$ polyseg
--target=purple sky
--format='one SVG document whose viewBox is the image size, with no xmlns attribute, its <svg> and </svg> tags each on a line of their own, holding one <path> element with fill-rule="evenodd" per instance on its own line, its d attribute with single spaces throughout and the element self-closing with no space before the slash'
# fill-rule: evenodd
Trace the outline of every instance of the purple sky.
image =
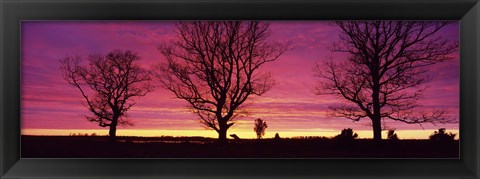
<svg viewBox="0 0 480 179">
<path fill-rule="evenodd" d="M 167 42 L 175 37 L 173 21 L 27 21 L 22 21 L 22 99 L 21 110 L 22 129 L 99 129 L 97 124 L 88 122 L 81 116 L 89 114 L 78 91 L 66 83 L 61 76 L 59 68 L 59 60 L 68 55 L 86 55 L 98 52 L 108 52 L 114 49 L 128 49 L 138 52 L 143 66 L 147 68 L 163 59 L 156 46 L 163 42 Z M 337 131 L 349 127 L 358 130 L 371 130 L 368 118 L 356 123 L 346 119 L 329 117 L 325 114 L 329 105 L 342 103 L 343 101 L 333 96 L 318 96 L 313 94 L 317 80 L 313 75 L 313 66 L 331 56 L 341 58 L 341 54 L 330 52 L 331 45 L 338 40 L 338 28 L 326 21 L 272 21 L 271 26 L 271 40 L 291 43 L 293 49 L 284 54 L 279 60 L 265 65 L 262 69 L 271 71 L 276 81 L 276 85 L 265 96 L 252 98 L 248 106 L 251 110 L 251 116 L 241 119 L 234 127 L 233 131 L 252 131 L 254 121 L 257 117 L 267 121 L 269 125 L 268 131 L 285 132 L 302 130 L 307 131 L 324 130 Z M 195 120 L 196 116 L 188 112 L 185 101 L 175 99 L 172 93 L 158 86 L 155 91 L 142 98 L 136 99 L 137 104 L 129 111 L 128 116 L 136 125 L 120 129 L 200 130 L 204 128 Z M 454 60 L 428 67 L 429 75 L 434 78 L 428 85 L 430 86 L 422 101 L 424 108 L 447 108 L 451 115 L 458 118 L 459 109 L 459 62 L 457 52 Z M 454 23 L 440 30 L 439 35 L 450 40 L 459 41 L 459 23 Z M 399 130 L 421 130 L 422 126 L 405 124 L 386 120 L 387 124 Z M 451 129 L 458 129 L 458 124 L 438 125 L 424 124 L 423 129 L 437 129 L 442 126 Z M 160 84 L 155 80 L 154 85 Z"/>
</svg>

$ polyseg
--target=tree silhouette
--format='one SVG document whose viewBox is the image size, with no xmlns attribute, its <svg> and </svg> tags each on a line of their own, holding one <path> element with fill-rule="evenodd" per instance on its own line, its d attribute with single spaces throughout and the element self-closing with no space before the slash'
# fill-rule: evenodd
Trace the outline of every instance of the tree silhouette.
<svg viewBox="0 0 480 179">
<path fill-rule="evenodd" d="M 257 139 L 261 139 L 262 137 L 265 133 L 266 128 L 268 127 L 266 121 L 263 121 L 263 120 L 259 118 L 255 120 L 255 124 L 254 131 L 255 131 L 257 135 Z"/>
<path fill-rule="evenodd" d="M 132 125 L 131 121 L 126 119 L 126 112 L 135 104 L 132 98 L 144 96 L 154 88 L 149 83 L 150 77 L 147 71 L 139 66 L 138 62 L 140 58 L 136 53 L 128 50 L 114 50 L 105 55 L 99 53 L 88 56 L 87 61 L 83 60 L 81 56 L 68 56 L 61 60 L 61 69 L 64 79 L 71 85 L 78 89 L 86 102 L 86 106 L 93 115 L 91 116 L 85 116 L 89 121 L 98 123 L 100 127 L 109 127 L 109 135 L 111 140 L 115 142 L 117 125 Z"/>
<path fill-rule="evenodd" d="M 410 124 L 456 122 L 447 116 L 445 110 L 433 110 L 429 112 L 422 111 L 416 112 L 412 110 L 419 106 L 418 102 L 426 88 L 424 84 L 428 82 L 430 78 L 426 75 L 425 67 L 452 59 L 449 54 L 457 50 L 458 42 L 450 42 L 439 37 L 435 34 L 449 22 L 387 21 L 341 21 L 336 23 L 340 30 L 340 43 L 334 45 L 333 52 L 343 52 L 349 55 L 347 60 L 334 62 L 330 60 L 315 67 L 315 76 L 321 79 L 316 91 L 317 95 L 335 95 L 349 102 L 349 104 L 330 106 L 331 115 L 338 117 L 344 117 L 356 121 L 366 117 L 370 118 L 372 122 L 374 140 L 381 140 L 382 120 L 389 119 Z"/>
<path fill-rule="evenodd" d="M 219 141 L 225 141 L 227 130 L 235 123 L 235 119 L 243 114 L 241 109 L 243 103 L 253 95 L 261 96 L 271 89 L 274 83 L 270 73 L 263 72 L 259 69 L 263 64 L 277 60 L 287 49 L 287 45 L 268 41 L 269 33 L 269 24 L 255 21 L 196 21 L 177 23 L 176 27 L 178 35 L 176 40 L 168 44 L 162 44 L 158 48 L 165 58 L 164 62 L 156 66 L 156 75 L 165 88 L 173 92 L 177 98 L 187 101 L 192 112 L 199 116 L 201 124 L 208 128 L 214 129 L 219 135 Z"/>
</svg>

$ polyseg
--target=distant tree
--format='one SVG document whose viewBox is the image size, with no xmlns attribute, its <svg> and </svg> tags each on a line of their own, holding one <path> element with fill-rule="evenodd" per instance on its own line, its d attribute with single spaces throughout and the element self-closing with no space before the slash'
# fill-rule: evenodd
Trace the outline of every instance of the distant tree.
<svg viewBox="0 0 480 179">
<path fill-rule="evenodd" d="M 259 118 L 255 120 L 255 122 L 254 131 L 255 131 L 257 135 L 257 139 L 261 139 L 262 137 L 263 136 L 264 136 L 266 128 L 268 127 L 266 121 L 263 121 L 263 120 Z"/>
<path fill-rule="evenodd" d="M 399 140 L 397 134 L 396 134 L 394 129 L 389 129 L 391 130 L 388 130 L 387 134 L 387 138 L 388 140 L 392 140 L 396 141 L 394 140 Z"/>
<path fill-rule="evenodd" d="M 334 137 L 334 139 L 341 140 L 352 140 L 358 137 L 358 134 L 353 132 L 353 129 L 349 128 L 345 129 L 343 129 L 340 134 Z"/>
<path fill-rule="evenodd" d="M 89 136 L 97 136 L 97 134 L 95 133 L 93 133 Z"/>
<path fill-rule="evenodd" d="M 178 36 L 172 43 L 160 45 L 158 48 L 164 57 L 165 61 L 156 66 L 156 75 L 165 88 L 174 93 L 177 98 L 187 101 L 192 112 L 199 116 L 201 124 L 208 128 L 214 129 L 218 134 L 219 141 L 226 141 L 227 130 L 235 123 L 236 117 L 242 116 L 242 104 L 252 96 L 261 96 L 272 88 L 274 81 L 269 73 L 263 71 L 259 68 L 266 63 L 277 60 L 287 49 L 286 45 L 269 41 L 269 23 L 250 21 L 188 21 L 177 23 L 176 27 Z"/>
<path fill-rule="evenodd" d="M 435 141 L 453 141 L 456 135 L 457 134 L 451 133 L 452 132 L 447 133 L 445 128 L 441 128 L 437 130 L 439 131 L 434 131 L 434 133 L 428 137 L 430 138 L 428 139 Z"/>
<path fill-rule="evenodd" d="M 425 67 L 452 59 L 449 55 L 457 50 L 458 42 L 450 42 L 436 35 L 439 30 L 446 26 L 450 22 L 437 21 L 433 22 L 419 21 L 339 21 L 335 23 L 340 28 L 340 43 L 334 45 L 333 51 L 346 53 L 349 57 L 345 60 L 330 60 L 316 66 L 314 75 L 321 79 L 316 91 L 317 95 L 334 95 L 344 99 L 352 105 L 346 104 L 330 106 L 331 114 L 336 117 L 343 117 L 356 121 L 368 117 L 372 122 L 374 140 L 381 140 L 382 124 L 381 120 L 386 119 L 403 122 L 409 124 L 458 122 L 446 116 L 445 110 L 436 110 L 421 112 L 413 110 L 420 105 L 416 103 L 427 88 L 423 85 L 429 81 Z"/>
<path fill-rule="evenodd" d="M 85 60 L 80 56 L 68 56 L 61 60 L 61 69 L 64 79 L 71 85 L 78 89 L 86 102 L 86 106 L 93 116 L 85 116 L 89 121 L 98 123 L 99 127 L 109 127 L 109 136 L 112 141 L 116 141 L 116 135 L 117 125 L 132 125 L 132 123 L 126 119 L 126 112 L 135 104 L 132 98 L 144 96 L 154 88 L 149 84 L 150 78 L 149 74 L 146 70 L 142 68 L 138 62 L 140 58 L 137 53 L 127 50 L 114 50 L 105 55 L 99 53 L 91 55 Z"/>
</svg>

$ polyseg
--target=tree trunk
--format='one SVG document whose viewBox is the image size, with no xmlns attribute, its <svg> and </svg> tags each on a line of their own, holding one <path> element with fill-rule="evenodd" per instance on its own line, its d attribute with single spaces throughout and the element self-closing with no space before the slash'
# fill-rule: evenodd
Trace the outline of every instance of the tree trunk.
<svg viewBox="0 0 480 179">
<path fill-rule="evenodd" d="M 379 141 L 382 139 L 381 134 L 382 129 L 381 122 L 381 112 L 379 98 L 379 85 L 374 83 L 372 98 L 373 98 L 373 116 L 372 120 L 373 132 L 374 135 L 373 138 L 375 141 Z"/>
<path fill-rule="evenodd" d="M 382 139 L 382 135 L 381 131 L 382 133 L 381 119 L 380 115 L 375 115 L 374 119 L 372 119 L 373 129 L 373 139 L 376 141 L 381 141 Z"/>
<path fill-rule="evenodd" d="M 227 139 L 227 132 L 228 126 L 227 128 L 226 120 L 224 120 L 223 118 L 218 120 L 219 124 L 219 130 L 217 131 L 219 135 L 218 140 L 221 143 L 226 143 Z"/>
<path fill-rule="evenodd" d="M 115 142 L 116 140 L 116 126 L 112 125 L 111 127 L 110 125 L 109 133 L 109 137 L 110 141 L 111 141 Z"/>
<path fill-rule="evenodd" d="M 113 119 L 111 125 L 110 123 L 109 134 L 109 140 L 113 142 L 116 142 L 116 132 L 118 120 L 118 117 L 117 119 Z"/>
<path fill-rule="evenodd" d="M 381 117 L 380 96 L 379 98 L 380 90 L 380 86 L 379 65 L 379 58 L 374 58 L 372 74 L 372 84 L 373 82 L 372 91 L 373 112 L 373 114 L 372 123 L 374 136 L 373 137 L 374 141 L 381 141 L 382 138 L 381 135 L 382 128 L 381 123 Z"/>
<path fill-rule="evenodd" d="M 219 136 L 218 138 L 219 142 L 224 143 L 226 142 L 227 138 L 227 130 L 225 129 L 222 130 L 221 128 L 218 132 Z"/>
</svg>

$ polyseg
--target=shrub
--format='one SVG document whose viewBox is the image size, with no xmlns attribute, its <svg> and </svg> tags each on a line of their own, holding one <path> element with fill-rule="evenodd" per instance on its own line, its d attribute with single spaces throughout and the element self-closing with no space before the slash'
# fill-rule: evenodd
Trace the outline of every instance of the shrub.
<svg viewBox="0 0 480 179">
<path fill-rule="evenodd" d="M 278 133 L 276 133 L 274 139 L 277 140 L 281 139 Z"/>
<path fill-rule="evenodd" d="M 447 133 L 445 128 L 441 128 L 437 130 L 439 131 L 434 131 L 434 133 L 433 134 L 429 136 L 430 140 L 437 141 L 453 141 L 456 135 L 456 134 L 449 132 Z"/>
<path fill-rule="evenodd" d="M 350 128 L 346 128 L 348 129 L 343 129 L 340 134 L 334 137 L 334 139 L 341 140 L 353 140 L 358 137 L 358 134 L 353 132 L 354 131 Z"/>
</svg>

